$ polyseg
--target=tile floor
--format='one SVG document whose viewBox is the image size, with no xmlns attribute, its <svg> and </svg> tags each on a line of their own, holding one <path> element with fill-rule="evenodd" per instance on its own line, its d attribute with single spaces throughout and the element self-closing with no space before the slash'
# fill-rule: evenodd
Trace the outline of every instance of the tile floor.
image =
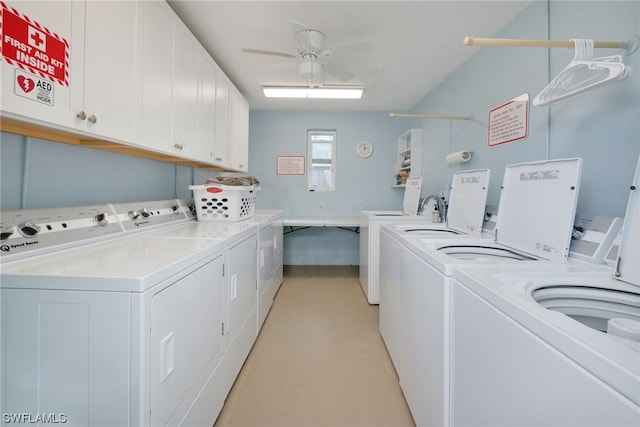
<svg viewBox="0 0 640 427">
<path fill-rule="evenodd" d="M 260 426 L 301 427 L 379 426 L 390 427 L 414 426 L 413 421 L 399 385 L 397 376 L 378 330 L 378 306 L 372 306 L 367 303 L 359 284 L 357 267 L 316 267 L 286 266 L 284 280 L 260 334 L 226 401 L 215 427 L 239 426 L 256 427 Z"/>
</svg>

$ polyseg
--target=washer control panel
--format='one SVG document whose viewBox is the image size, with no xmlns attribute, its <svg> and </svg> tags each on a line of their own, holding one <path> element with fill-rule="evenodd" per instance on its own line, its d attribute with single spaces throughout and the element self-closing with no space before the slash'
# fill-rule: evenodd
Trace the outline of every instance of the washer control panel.
<svg viewBox="0 0 640 427">
<path fill-rule="evenodd" d="M 169 224 L 173 222 L 186 221 L 187 217 L 178 200 L 162 200 L 158 201 L 130 202 L 125 203 L 112 204 L 115 215 L 125 231 L 138 231 Z"/>
<path fill-rule="evenodd" d="M 13 259 L 27 254 L 31 255 L 48 249 L 69 246 L 76 243 L 100 239 L 116 235 L 124 231 L 109 204 L 92 206 L 3 211 L 1 215 L 0 226 L 0 260 Z"/>
</svg>

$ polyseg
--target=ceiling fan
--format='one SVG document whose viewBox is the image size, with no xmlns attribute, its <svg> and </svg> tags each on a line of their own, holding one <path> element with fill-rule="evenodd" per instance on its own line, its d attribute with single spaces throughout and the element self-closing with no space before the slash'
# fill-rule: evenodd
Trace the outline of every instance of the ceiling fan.
<svg viewBox="0 0 640 427">
<path fill-rule="evenodd" d="M 289 23 L 292 28 L 297 47 L 297 55 L 281 52 L 257 49 L 243 48 L 242 51 L 246 53 L 276 56 L 290 58 L 299 58 L 303 60 L 298 64 L 298 73 L 301 78 L 306 81 L 308 87 L 316 87 L 322 85 L 323 81 L 324 73 L 330 74 L 343 82 L 347 82 L 354 77 L 354 73 L 331 61 L 332 52 L 329 50 L 324 50 L 325 35 L 321 31 L 306 27 L 306 25 L 296 21 L 290 20 Z"/>
</svg>

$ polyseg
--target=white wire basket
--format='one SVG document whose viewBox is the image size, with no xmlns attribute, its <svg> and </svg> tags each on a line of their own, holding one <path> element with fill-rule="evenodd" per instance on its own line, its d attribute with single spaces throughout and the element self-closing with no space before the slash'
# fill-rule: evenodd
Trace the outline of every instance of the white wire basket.
<svg viewBox="0 0 640 427">
<path fill-rule="evenodd" d="M 253 217 L 255 212 L 256 192 L 255 186 L 231 186 L 220 184 L 206 184 L 204 185 L 192 185 L 188 188 L 193 191 L 194 202 L 196 209 L 196 216 L 198 221 L 225 221 L 229 222 L 246 220 Z"/>
</svg>

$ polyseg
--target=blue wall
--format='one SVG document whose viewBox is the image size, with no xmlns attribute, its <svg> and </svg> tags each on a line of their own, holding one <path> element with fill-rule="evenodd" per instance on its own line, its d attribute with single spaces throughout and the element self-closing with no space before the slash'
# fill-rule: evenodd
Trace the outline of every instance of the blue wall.
<svg viewBox="0 0 640 427">
<path fill-rule="evenodd" d="M 249 157 L 250 173 L 260 178 L 262 190 L 258 195 L 257 207 L 284 209 L 285 216 L 298 217 L 310 216 L 321 217 L 358 217 L 361 210 L 401 210 L 403 193 L 401 189 L 391 187 L 396 171 L 395 159 L 397 148 L 397 137 L 406 130 L 407 121 L 390 118 L 387 112 L 344 112 L 250 111 L 250 142 Z M 359 238 L 357 234 L 336 228 L 312 228 L 285 235 L 285 264 L 294 265 L 306 264 L 319 265 L 341 264 L 346 265 L 357 265 L 359 261 Z M 308 129 L 335 129 L 337 133 L 336 174 L 336 190 L 331 192 L 307 192 L 307 176 L 285 176 L 276 174 L 276 155 L 301 155 L 307 158 L 307 133 Z M 374 148 L 372 156 L 363 160 L 356 155 L 357 143 L 364 140 L 371 142 Z"/>
<path fill-rule="evenodd" d="M 595 49 L 594 57 L 623 53 L 623 61 L 635 70 L 625 79 L 550 106 L 530 106 L 529 136 L 524 140 L 489 148 L 487 142 L 487 124 L 489 110 L 527 92 L 532 100 L 573 58 L 573 49 L 525 47 L 481 46 L 471 58 L 413 108 L 412 113 L 435 114 L 472 115 L 473 121 L 411 120 L 411 127 L 423 128 L 424 148 L 424 177 L 435 177 L 424 180 L 423 192 L 432 193 L 447 188 L 452 173 L 458 170 L 491 168 L 491 182 L 488 203 L 497 206 L 504 167 L 513 163 L 551 158 L 582 157 L 584 161 L 578 214 L 624 216 L 630 183 L 640 152 L 640 51 L 627 55 L 621 50 Z M 640 2 L 636 1 L 553 1 L 549 2 L 536 1 L 501 31 L 498 37 L 509 38 L 565 40 L 573 38 L 589 38 L 600 41 L 625 41 L 640 33 Z M 469 163 L 450 167 L 443 161 L 445 154 L 464 149 L 475 151 L 475 155 Z"/>
<path fill-rule="evenodd" d="M 191 181 L 192 172 L 191 168 L 118 154 L 11 134 L 2 132 L 0 143 L 0 190 L 2 210 L 29 209 L 64 206 L 78 206 L 111 202 L 116 203 L 121 202 L 191 197 L 191 193 L 187 188 Z"/>
<path fill-rule="evenodd" d="M 411 127 L 423 128 L 423 196 L 447 189 L 452 172 L 464 169 L 489 168 L 493 171 L 488 203 L 497 206 L 504 167 L 517 162 L 578 156 L 585 159 L 578 214 L 623 216 L 630 182 L 640 153 L 640 51 L 623 57 L 635 71 L 626 79 L 552 106 L 530 108 L 529 136 L 524 140 L 491 148 L 487 146 L 487 125 L 489 110 L 525 93 L 533 97 L 571 61 L 574 51 L 566 49 L 485 46 L 473 47 L 475 54 L 412 108 L 411 113 L 471 115 L 472 121 L 391 119 L 383 112 L 250 111 L 249 172 L 262 180 L 262 190 L 258 196 L 258 208 L 279 208 L 290 216 L 356 216 L 361 209 L 400 209 L 402 192 L 389 186 L 395 173 L 396 137 Z M 214 173 L 175 165 L 2 133 L 0 143 L 0 207 L 4 210 L 139 200 L 164 199 L 190 196 L 187 186 L 192 182 L 201 183 Z M 640 33 L 640 1 L 536 1 L 502 30 L 498 37 L 565 40 L 572 38 L 624 41 Z M 329 193 L 310 193 L 306 191 L 306 176 L 276 176 L 275 169 L 277 155 L 306 155 L 306 130 L 319 128 L 338 130 L 337 190 Z M 358 264 L 358 235 L 347 231 L 334 229 L 311 229 L 286 235 L 285 264 Z M 463 149 L 473 150 L 476 154 L 469 163 L 450 167 L 443 161 L 447 153 Z M 354 147 L 363 139 L 374 144 L 374 153 L 368 160 L 357 157 Z M 597 49 L 596 56 L 624 53 L 619 51 Z"/>
</svg>

